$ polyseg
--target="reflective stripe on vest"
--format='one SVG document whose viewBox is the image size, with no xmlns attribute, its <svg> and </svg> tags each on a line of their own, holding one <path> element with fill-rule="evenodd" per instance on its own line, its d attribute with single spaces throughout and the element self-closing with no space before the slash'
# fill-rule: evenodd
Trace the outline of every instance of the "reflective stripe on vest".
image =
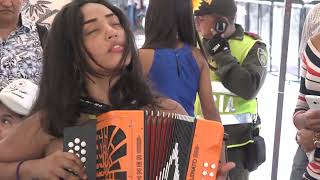
<svg viewBox="0 0 320 180">
<path fill-rule="evenodd" d="M 228 114 L 233 114 L 235 115 L 248 113 L 252 114 L 256 114 L 257 112 L 257 101 L 256 99 L 246 100 L 236 95 L 225 88 L 224 87 L 221 82 L 214 81 L 213 83 L 212 81 L 213 95 L 214 99 L 216 103 L 216 107 L 218 108 L 219 112 L 221 115 Z"/>
<path fill-rule="evenodd" d="M 223 125 L 227 125 L 244 124 L 253 123 L 256 117 L 256 115 L 253 115 L 249 113 L 245 113 L 243 114 L 237 114 L 235 115 L 231 114 L 227 114 L 221 115 L 221 121 Z"/>
</svg>

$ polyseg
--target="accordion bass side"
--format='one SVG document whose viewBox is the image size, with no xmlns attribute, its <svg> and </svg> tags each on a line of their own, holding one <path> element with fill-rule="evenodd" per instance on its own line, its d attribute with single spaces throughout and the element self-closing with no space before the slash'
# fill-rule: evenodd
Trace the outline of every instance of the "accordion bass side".
<svg viewBox="0 0 320 180">
<path fill-rule="evenodd" d="M 223 139 L 224 131 L 222 124 L 213 121 L 175 114 L 164 114 L 142 111 L 133 111 L 111 111 L 98 116 L 96 122 L 91 122 L 84 126 L 66 128 L 64 132 L 64 150 L 77 154 L 86 167 L 86 171 L 89 179 L 104 179 L 157 180 L 189 180 L 216 179 Z M 82 146 L 82 144 L 92 144 L 93 141 L 94 146 Z M 81 148 L 74 148 L 78 146 Z"/>
</svg>

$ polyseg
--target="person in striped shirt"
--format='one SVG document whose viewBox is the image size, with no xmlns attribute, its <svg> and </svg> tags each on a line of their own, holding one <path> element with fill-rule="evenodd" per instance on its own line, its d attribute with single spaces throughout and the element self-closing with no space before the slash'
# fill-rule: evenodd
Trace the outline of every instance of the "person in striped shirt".
<svg viewBox="0 0 320 180">
<path fill-rule="evenodd" d="M 300 42 L 299 53 L 299 58 L 301 62 L 302 65 L 303 63 L 303 56 L 306 46 L 307 43 L 310 38 L 311 37 L 320 31 L 320 3 L 312 7 L 308 13 L 305 20 Z M 290 180 L 301 180 L 302 174 L 306 171 L 306 167 L 309 161 L 306 155 L 300 146 L 299 146 L 294 157 L 293 162 Z M 298 107 L 296 108 L 299 108 L 300 101 L 298 101 Z M 299 68 L 302 69 L 302 73 L 305 73 L 304 72 L 303 68 Z"/>
<path fill-rule="evenodd" d="M 302 55 L 301 76 L 300 90 L 299 93 L 298 100 L 293 118 L 293 121 L 298 130 L 297 137 L 297 142 L 307 154 L 309 159 L 309 162 L 307 166 L 306 171 L 303 175 L 303 179 L 312 180 L 320 179 L 320 147 L 318 141 L 320 141 L 320 109 L 311 109 L 306 101 L 305 96 L 308 95 L 315 95 L 320 96 L 320 33 L 314 36 L 307 42 L 306 47 Z"/>
</svg>

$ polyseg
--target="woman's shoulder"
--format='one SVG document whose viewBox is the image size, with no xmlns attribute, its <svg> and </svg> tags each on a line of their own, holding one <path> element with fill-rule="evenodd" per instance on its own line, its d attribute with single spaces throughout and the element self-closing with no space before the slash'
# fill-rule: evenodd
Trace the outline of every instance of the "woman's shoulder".
<svg viewBox="0 0 320 180">
<path fill-rule="evenodd" d="M 155 50 L 153 49 L 139 49 L 138 52 L 140 59 L 141 60 L 148 60 L 153 59 L 154 54 Z"/>
<path fill-rule="evenodd" d="M 316 33 L 318 34 L 313 35 L 310 39 L 311 42 L 314 47 L 319 51 L 320 51 L 320 33 Z"/>
<path fill-rule="evenodd" d="M 148 74 L 153 63 L 154 51 L 153 49 L 139 49 L 139 58 L 141 62 L 143 68 L 143 72 L 145 76 L 146 75 Z"/>
<path fill-rule="evenodd" d="M 201 69 L 206 65 L 207 65 L 207 60 L 205 56 L 200 49 L 194 46 L 191 46 L 192 50 L 192 53 L 199 66 L 200 70 Z"/>
</svg>

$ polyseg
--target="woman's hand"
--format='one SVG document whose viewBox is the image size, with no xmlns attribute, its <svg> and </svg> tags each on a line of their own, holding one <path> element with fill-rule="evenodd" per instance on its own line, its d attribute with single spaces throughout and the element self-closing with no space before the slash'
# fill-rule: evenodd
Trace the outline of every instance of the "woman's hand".
<svg viewBox="0 0 320 180">
<path fill-rule="evenodd" d="M 301 144 L 302 149 L 306 152 L 307 152 L 311 151 L 315 149 L 313 140 L 314 136 L 314 132 L 312 130 L 302 129 L 297 132 L 297 142 L 300 146 Z"/>
<path fill-rule="evenodd" d="M 235 167 L 235 163 L 231 162 L 230 162 L 220 165 L 219 170 L 218 168 L 217 180 L 226 180 L 230 179 L 228 177 L 228 172 Z"/>
<path fill-rule="evenodd" d="M 319 132 L 320 130 L 320 109 L 310 109 L 304 113 L 305 121 L 304 119 L 305 127 L 306 129 L 310 129 L 314 131 Z"/>
<path fill-rule="evenodd" d="M 85 170 L 83 164 L 77 156 L 71 153 L 58 151 L 44 158 L 40 159 L 27 161 L 22 164 L 20 173 L 21 177 L 30 177 L 38 179 L 49 180 L 58 180 L 61 178 L 65 180 L 72 180 L 87 179 L 87 176 L 85 174 Z"/>
</svg>

